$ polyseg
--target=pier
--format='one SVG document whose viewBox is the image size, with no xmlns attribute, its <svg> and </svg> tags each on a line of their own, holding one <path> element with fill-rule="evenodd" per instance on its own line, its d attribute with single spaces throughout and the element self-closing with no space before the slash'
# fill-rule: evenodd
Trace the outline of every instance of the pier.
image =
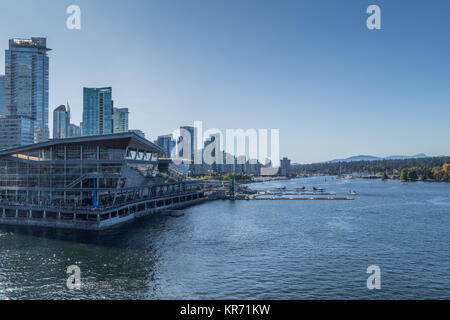
<svg viewBox="0 0 450 320">
<path fill-rule="evenodd" d="M 101 230 L 129 221 L 165 211 L 184 208 L 206 201 L 203 191 L 197 191 L 170 195 L 132 202 L 116 206 L 101 208 L 60 208 L 52 206 L 24 206 L 19 204 L 9 205 L 4 204 L 0 205 L 1 211 L 0 224 L 13 225 L 34 226 L 58 228 L 68 229 L 91 230 Z"/>
</svg>

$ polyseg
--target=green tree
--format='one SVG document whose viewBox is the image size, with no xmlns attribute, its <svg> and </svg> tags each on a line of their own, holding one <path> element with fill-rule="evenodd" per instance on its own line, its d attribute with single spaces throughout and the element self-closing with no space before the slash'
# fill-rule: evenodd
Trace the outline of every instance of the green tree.
<svg viewBox="0 0 450 320">
<path fill-rule="evenodd" d="M 384 173 L 383 171 L 382 180 L 385 181 L 389 179 L 387 172 L 386 170 Z"/>
<path fill-rule="evenodd" d="M 408 179 L 408 169 L 404 168 L 406 169 L 402 169 L 401 171 L 400 180 L 405 181 L 409 180 Z"/>
<path fill-rule="evenodd" d="M 418 178 L 417 174 L 415 170 L 416 169 L 409 169 L 407 175 L 407 179 L 410 181 L 416 181 Z"/>
</svg>

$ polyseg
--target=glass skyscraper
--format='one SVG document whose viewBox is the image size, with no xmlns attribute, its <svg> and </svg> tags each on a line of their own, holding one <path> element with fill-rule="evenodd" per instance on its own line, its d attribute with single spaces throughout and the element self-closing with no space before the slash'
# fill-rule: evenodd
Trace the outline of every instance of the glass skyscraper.
<svg viewBox="0 0 450 320">
<path fill-rule="evenodd" d="M 46 45 L 46 38 L 33 38 L 29 39 L 9 39 L 9 50 L 5 50 L 5 63 L 6 79 L 5 87 L 6 109 L 6 115 L 11 116 L 24 116 L 34 121 L 34 142 L 37 143 L 47 141 L 49 137 L 48 116 L 49 78 L 49 58 L 47 52 L 51 50 Z"/>
<path fill-rule="evenodd" d="M 112 117 L 113 113 L 112 89 L 111 87 L 104 88 L 83 88 L 83 136 L 88 136 L 109 134 L 113 134 L 113 121 Z"/>
<path fill-rule="evenodd" d="M 5 94 L 5 77 L 4 75 L 0 75 L 0 115 L 6 115 L 6 111 Z"/>
<path fill-rule="evenodd" d="M 164 135 L 157 138 L 156 144 L 163 149 L 164 152 L 159 155 L 163 157 L 166 158 L 171 158 L 172 156 L 172 152 L 176 146 L 176 142 L 173 138 L 173 137 L 172 133 L 168 135 Z"/>
<path fill-rule="evenodd" d="M 0 116 L 0 150 L 33 144 L 34 142 L 34 121 L 30 118 L 23 116 Z"/>
<path fill-rule="evenodd" d="M 61 105 L 53 111 L 53 139 L 62 139 L 70 137 L 69 133 L 70 125 L 70 111 L 69 106 L 66 110 L 66 106 L 62 105 Z"/>
<path fill-rule="evenodd" d="M 128 117 L 129 113 L 128 108 L 113 108 L 113 133 L 126 133 L 129 131 L 128 126 L 129 128 L 128 121 Z"/>
</svg>

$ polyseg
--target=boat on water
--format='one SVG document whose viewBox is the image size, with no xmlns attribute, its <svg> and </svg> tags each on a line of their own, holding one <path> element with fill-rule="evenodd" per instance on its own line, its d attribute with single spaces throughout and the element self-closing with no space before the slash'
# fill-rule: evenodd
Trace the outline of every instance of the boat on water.
<svg viewBox="0 0 450 320">
<path fill-rule="evenodd" d="M 319 188 L 313 187 L 313 191 L 315 191 L 322 192 L 326 190 L 322 188 Z"/>
<path fill-rule="evenodd" d="M 350 190 L 349 193 L 349 195 L 357 195 L 359 194 L 355 191 L 354 190 Z"/>
<path fill-rule="evenodd" d="M 294 191 L 297 192 L 303 191 L 307 188 L 305 187 L 301 187 L 303 188 L 294 188 Z"/>
</svg>

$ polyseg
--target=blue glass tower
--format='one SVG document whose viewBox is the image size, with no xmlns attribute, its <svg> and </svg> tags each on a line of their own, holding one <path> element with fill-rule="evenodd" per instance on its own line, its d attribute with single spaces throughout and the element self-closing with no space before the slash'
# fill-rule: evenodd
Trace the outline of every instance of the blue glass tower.
<svg viewBox="0 0 450 320">
<path fill-rule="evenodd" d="M 49 87 L 49 59 L 47 52 L 51 50 L 46 45 L 46 38 L 33 38 L 29 39 L 9 39 L 9 50 L 5 50 L 5 63 L 6 79 L 5 84 L 6 114 L 9 116 L 21 116 L 34 120 L 34 143 L 43 142 L 49 140 L 48 115 Z"/>
<path fill-rule="evenodd" d="M 83 88 L 83 136 L 88 136 L 108 134 L 113 134 L 113 113 L 112 90 L 111 86 L 104 88 Z"/>
<path fill-rule="evenodd" d="M 0 75 L 0 115 L 6 115 L 6 109 L 5 92 L 5 77 L 4 75 Z"/>
</svg>

